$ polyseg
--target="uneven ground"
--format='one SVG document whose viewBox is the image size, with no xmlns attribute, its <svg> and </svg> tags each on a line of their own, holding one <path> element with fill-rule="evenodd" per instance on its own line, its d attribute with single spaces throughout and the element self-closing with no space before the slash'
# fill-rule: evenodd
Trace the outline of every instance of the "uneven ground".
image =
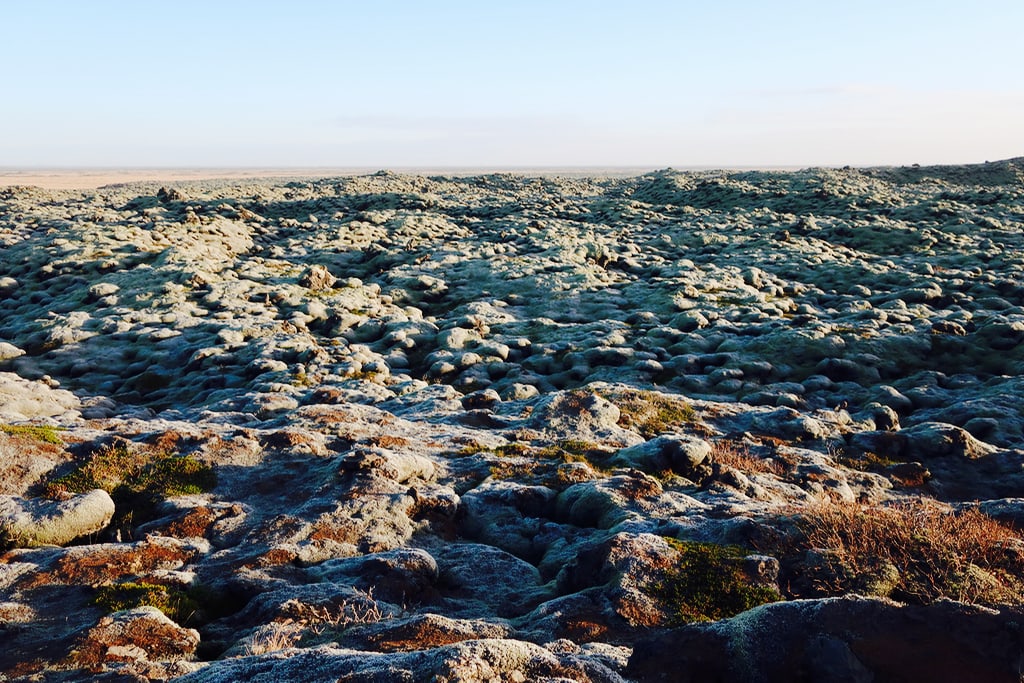
<svg viewBox="0 0 1024 683">
<path fill-rule="evenodd" d="M 85 192 L 18 187 L 0 189 L 0 631 L 0 674 L 11 680 L 359 681 L 1020 680 L 1024 647 L 1024 449 L 1024 161 L 968 166 L 727 173 L 662 171 L 631 178 L 357 176 L 334 179 L 115 185 Z"/>
</svg>

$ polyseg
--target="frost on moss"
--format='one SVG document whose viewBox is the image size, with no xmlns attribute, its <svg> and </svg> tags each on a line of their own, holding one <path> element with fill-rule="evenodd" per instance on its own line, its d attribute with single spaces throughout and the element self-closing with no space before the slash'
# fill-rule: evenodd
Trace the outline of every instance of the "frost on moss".
<svg viewBox="0 0 1024 683">
<path fill-rule="evenodd" d="M 672 431 L 677 430 L 680 426 L 694 423 L 697 419 L 697 414 L 692 405 L 684 398 L 646 390 L 629 389 L 610 391 L 601 395 L 618 407 L 621 413 L 618 423 L 621 427 L 636 431 L 647 439 Z"/>
</svg>

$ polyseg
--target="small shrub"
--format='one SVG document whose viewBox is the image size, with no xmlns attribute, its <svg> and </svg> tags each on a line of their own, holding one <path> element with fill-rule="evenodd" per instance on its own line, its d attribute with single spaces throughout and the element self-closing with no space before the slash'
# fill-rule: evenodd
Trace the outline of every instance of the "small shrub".
<svg viewBox="0 0 1024 683">
<path fill-rule="evenodd" d="M 743 444 L 724 440 L 719 440 L 712 443 L 711 462 L 723 465 L 745 472 L 767 473 L 781 476 L 786 473 L 786 467 L 781 463 L 773 458 L 764 458 L 755 456 L 748 447 Z"/>
<path fill-rule="evenodd" d="M 821 503 L 796 518 L 797 537 L 790 552 L 823 552 L 832 569 L 814 576 L 815 587 L 825 594 L 840 594 L 868 586 L 887 586 L 892 597 L 914 603 L 927 603 L 943 598 L 985 604 L 1024 604 L 1024 586 L 1019 578 L 1024 570 L 1020 536 L 1013 530 L 973 508 L 952 512 L 937 503 L 920 500 L 879 507 L 832 501 Z M 890 580 L 879 580 L 881 573 L 899 573 Z"/>
<path fill-rule="evenodd" d="M 780 600 L 781 596 L 772 587 L 752 584 L 743 571 L 742 562 L 747 552 L 736 546 L 694 542 L 681 542 L 674 539 L 667 539 L 679 552 L 678 564 L 668 573 L 664 580 L 653 586 L 652 594 L 660 598 L 671 615 L 674 625 L 703 621 L 712 621 L 730 617 L 759 605 Z"/>
<path fill-rule="evenodd" d="M 258 630 L 252 637 L 245 647 L 245 653 L 250 656 L 262 655 L 294 647 L 302 635 L 301 627 L 294 624 L 272 622 Z"/>
<path fill-rule="evenodd" d="M 285 603 L 284 610 L 289 618 L 309 627 L 314 634 L 318 635 L 328 630 L 336 634 L 354 625 L 377 623 L 386 618 L 386 611 L 373 596 L 373 588 L 364 591 L 354 588 L 355 593 L 352 598 L 346 599 L 335 605 L 314 605 L 292 600 Z"/>
</svg>

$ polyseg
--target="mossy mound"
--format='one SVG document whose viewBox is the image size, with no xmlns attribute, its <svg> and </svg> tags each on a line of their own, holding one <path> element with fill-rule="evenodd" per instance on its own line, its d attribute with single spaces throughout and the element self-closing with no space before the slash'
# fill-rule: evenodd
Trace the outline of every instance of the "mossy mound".
<svg viewBox="0 0 1024 683">
<path fill-rule="evenodd" d="M 116 528 L 129 531 L 132 526 L 151 519 L 157 503 L 167 497 L 202 493 L 212 489 L 217 483 L 216 474 L 210 466 L 188 455 L 177 455 L 155 448 L 120 440 L 112 444 L 103 446 L 93 452 L 73 469 L 48 481 L 45 486 L 45 496 L 58 499 L 95 489 L 103 489 L 111 495 L 117 509 L 113 524 Z"/>
<path fill-rule="evenodd" d="M 652 594 L 661 600 L 674 625 L 723 619 L 730 617 L 762 604 L 778 601 L 782 598 L 773 587 L 752 583 L 743 570 L 743 560 L 749 553 L 736 546 L 669 540 L 679 552 L 678 562 L 652 589 Z"/>
</svg>

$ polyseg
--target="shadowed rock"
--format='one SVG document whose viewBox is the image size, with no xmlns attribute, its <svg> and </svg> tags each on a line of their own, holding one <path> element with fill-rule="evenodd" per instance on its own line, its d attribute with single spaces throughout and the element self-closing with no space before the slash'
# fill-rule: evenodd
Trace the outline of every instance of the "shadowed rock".
<svg viewBox="0 0 1024 683">
<path fill-rule="evenodd" d="M 946 601 L 927 606 L 905 606 L 883 600 L 855 597 L 796 601 L 762 606 L 733 618 L 710 624 L 695 624 L 668 631 L 637 643 L 625 675 L 640 682 L 745 682 L 878 681 L 1019 681 L 1024 667 L 1024 631 L 1021 627 L 1022 611 L 1010 609 L 997 611 Z"/>
</svg>

